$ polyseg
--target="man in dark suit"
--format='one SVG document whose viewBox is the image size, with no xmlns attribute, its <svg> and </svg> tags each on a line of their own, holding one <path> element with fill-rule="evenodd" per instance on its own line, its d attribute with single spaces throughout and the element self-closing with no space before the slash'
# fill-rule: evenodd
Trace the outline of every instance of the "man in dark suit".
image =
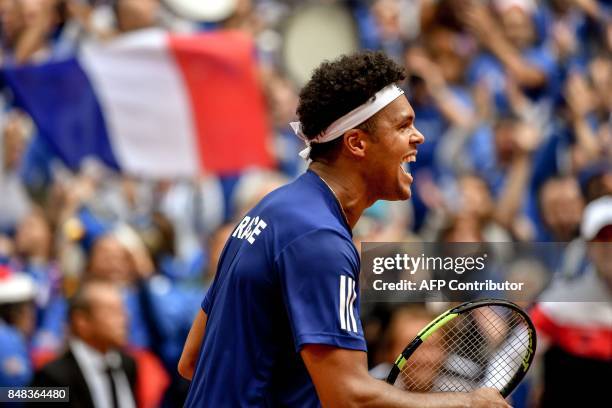
<svg viewBox="0 0 612 408">
<path fill-rule="evenodd" d="M 83 284 L 71 300 L 69 312 L 71 335 L 66 352 L 56 360 L 43 367 L 35 376 L 33 386 L 60 387 L 69 387 L 70 407 L 107 408 L 132 408 L 136 406 L 135 395 L 136 365 L 133 359 L 119 350 L 126 344 L 127 334 L 127 319 L 119 288 L 111 283 L 99 281 L 90 281 Z"/>
</svg>

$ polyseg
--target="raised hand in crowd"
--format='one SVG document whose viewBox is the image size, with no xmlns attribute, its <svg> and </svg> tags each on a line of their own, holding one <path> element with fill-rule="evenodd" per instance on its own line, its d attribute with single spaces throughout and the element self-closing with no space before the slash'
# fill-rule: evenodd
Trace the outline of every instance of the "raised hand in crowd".
<svg viewBox="0 0 612 408">
<path fill-rule="evenodd" d="M 62 2 L 59 0 L 22 0 L 15 3 L 15 7 L 20 8 L 23 24 L 22 29 L 18 36 L 14 49 L 14 54 L 15 62 L 19 63 L 23 63 L 33 59 L 44 58 L 50 51 L 49 38 L 53 30 L 60 21 Z"/>
<path fill-rule="evenodd" d="M 527 61 L 521 54 L 521 49 L 528 47 L 533 40 L 534 33 L 528 16 L 524 16 L 519 29 L 516 21 L 512 20 L 505 23 L 495 17 L 486 5 L 472 1 L 463 8 L 458 10 L 460 20 L 468 31 L 503 64 L 505 68 L 521 87 L 530 88 L 541 88 L 547 81 L 545 73 Z M 511 32 L 514 38 L 508 38 L 508 32 Z M 500 25 L 506 29 L 499 29 Z"/>
<path fill-rule="evenodd" d="M 596 99 L 593 91 L 583 76 L 577 73 L 573 73 L 568 78 L 565 85 L 564 93 L 570 113 L 570 116 L 576 139 L 576 149 L 580 150 L 581 161 L 586 162 L 597 159 L 601 150 L 595 134 L 594 130 L 588 120 L 588 114 L 594 110 L 596 103 Z"/>
<path fill-rule="evenodd" d="M 444 116 L 452 125 L 464 128 L 472 128 L 476 123 L 476 117 L 473 111 L 464 106 L 450 90 L 441 67 L 429 57 L 423 49 L 415 47 L 407 51 L 405 59 L 407 70 L 413 75 L 423 79 L 428 92 L 436 105 Z"/>
<path fill-rule="evenodd" d="M 515 122 L 512 126 L 511 142 L 512 146 L 512 152 L 508 169 L 508 176 L 502 191 L 497 200 L 494 213 L 494 217 L 496 221 L 510 230 L 517 239 L 522 240 L 530 239 L 529 232 L 524 226 L 526 221 L 519 215 L 523 199 L 526 193 L 532 166 L 531 154 L 540 146 L 542 138 L 541 132 L 533 125 L 523 122 Z"/>
</svg>

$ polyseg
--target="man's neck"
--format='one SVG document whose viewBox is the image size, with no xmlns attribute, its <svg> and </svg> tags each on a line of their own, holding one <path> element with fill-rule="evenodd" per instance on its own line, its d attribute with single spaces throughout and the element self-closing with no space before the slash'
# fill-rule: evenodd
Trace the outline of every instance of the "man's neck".
<svg viewBox="0 0 612 408">
<path fill-rule="evenodd" d="M 333 167 L 321 162 L 314 162 L 308 167 L 326 182 L 337 198 L 346 216 L 350 228 L 353 229 L 364 211 L 376 201 L 368 196 L 365 183 L 355 171 L 350 172 L 342 170 L 341 166 Z"/>
</svg>

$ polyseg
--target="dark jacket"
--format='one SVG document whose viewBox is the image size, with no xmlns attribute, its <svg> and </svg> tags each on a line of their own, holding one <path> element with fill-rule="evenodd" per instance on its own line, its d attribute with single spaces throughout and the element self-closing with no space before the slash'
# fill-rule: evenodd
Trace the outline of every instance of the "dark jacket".
<svg viewBox="0 0 612 408">
<path fill-rule="evenodd" d="M 69 387 L 69 403 L 70 407 L 94 408 L 90 391 L 87 384 L 84 376 L 70 348 L 64 355 L 46 365 L 39 371 L 35 374 L 32 386 L 39 387 Z M 134 398 L 136 398 L 136 364 L 134 359 L 124 353 L 120 352 L 122 369 L 125 373 L 130 384 Z"/>
</svg>

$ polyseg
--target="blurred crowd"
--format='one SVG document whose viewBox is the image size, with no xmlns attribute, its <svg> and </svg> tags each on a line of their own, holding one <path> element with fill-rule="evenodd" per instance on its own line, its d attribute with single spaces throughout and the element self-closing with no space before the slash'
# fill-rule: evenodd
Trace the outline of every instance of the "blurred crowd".
<svg viewBox="0 0 612 408">
<path fill-rule="evenodd" d="M 277 166 L 272 169 L 249 169 L 239 174 L 203 175 L 193 179 L 155 180 L 117 174 L 94 161 L 83 162 L 80 172 L 69 171 L 42 137 L 27 114 L 13 107 L 9 91 L 0 95 L 0 386 L 62 383 L 57 377 L 80 354 L 102 355 L 110 368 L 110 383 L 132 388 L 132 400 L 119 399 L 118 406 L 181 406 L 188 384 L 175 372 L 182 345 L 208 285 L 214 277 L 217 259 L 236 220 L 265 194 L 301 174 L 307 165 L 297 154 L 303 147 L 288 125 L 295 118 L 300 82 L 289 70 L 283 40 L 288 21 L 314 4 L 341 8 L 355 25 L 350 31 L 361 49 L 382 49 L 407 68 L 406 92 L 416 114 L 416 125 L 426 139 L 410 169 L 414 177 L 413 198 L 408 202 L 378 202 L 367 211 L 354 230 L 355 241 L 525 242 L 563 242 L 563 255 L 572 257 L 560 273 L 574 278 L 586 272 L 588 261 L 580 231 L 586 205 L 612 193 L 612 2 L 608 0 L 365 0 L 329 1 L 239 0 L 232 15 L 220 22 L 196 22 L 179 15 L 160 0 L 0 0 L 0 66 L 60 60 L 78 52 L 80 43 L 88 38 L 109 39 L 127 32 L 159 26 L 182 32 L 236 29 L 250 33 L 255 41 L 271 127 L 270 147 Z M 372 366 L 392 361 L 414 321 L 427 322 L 431 313 L 421 310 L 410 324 L 406 310 L 394 316 L 389 306 L 373 308 L 364 316 Z M 64 368 L 48 366 L 59 357 Z M 118 358 L 108 350 L 123 349 Z"/>
</svg>

